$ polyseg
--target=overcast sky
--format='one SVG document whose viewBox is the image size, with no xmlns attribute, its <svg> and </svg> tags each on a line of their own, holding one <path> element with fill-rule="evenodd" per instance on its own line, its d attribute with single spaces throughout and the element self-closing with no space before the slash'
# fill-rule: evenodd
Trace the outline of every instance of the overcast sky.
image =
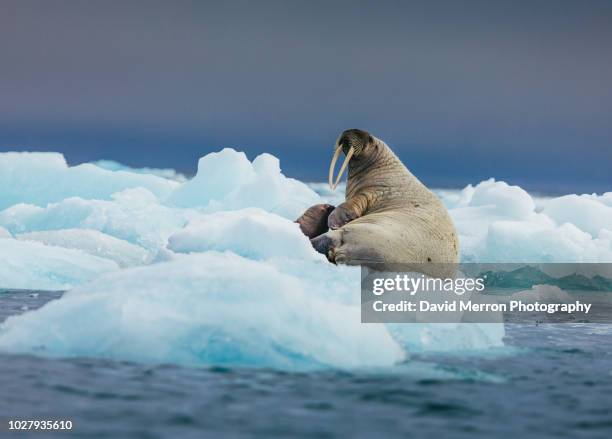
<svg viewBox="0 0 612 439">
<path fill-rule="evenodd" d="M 0 0 L 0 150 L 51 150 L 64 152 L 70 163 L 106 158 L 137 166 L 173 167 L 193 173 L 199 156 L 227 145 L 246 151 L 250 158 L 265 150 L 278 156 L 286 174 L 308 180 L 324 180 L 335 138 L 344 128 L 364 128 L 389 143 L 412 171 L 429 185 L 451 187 L 494 177 L 540 191 L 612 191 L 612 1 L 370 1 L 207 2 L 203 1 L 54 1 Z"/>
</svg>

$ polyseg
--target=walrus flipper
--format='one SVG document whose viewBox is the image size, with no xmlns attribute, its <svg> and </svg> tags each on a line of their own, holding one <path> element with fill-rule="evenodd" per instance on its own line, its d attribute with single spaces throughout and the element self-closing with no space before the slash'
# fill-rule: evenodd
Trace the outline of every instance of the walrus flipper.
<svg viewBox="0 0 612 439">
<path fill-rule="evenodd" d="M 302 232 L 310 239 L 312 239 L 328 231 L 329 230 L 328 223 L 328 217 L 334 209 L 334 206 L 329 204 L 318 204 L 307 209 L 303 215 L 295 221 L 299 224 L 299 225 Z"/>
<path fill-rule="evenodd" d="M 328 225 L 330 230 L 335 230 L 364 215 L 369 205 L 370 201 L 367 195 L 359 194 L 344 202 L 334 209 L 328 217 Z"/>
<path fill-rule="evenodd" d="M 332 211 L 328 218 L 327 223 L 330 230 L 335 230 L 340 228 L 351 221 L 359 217 L 359 216 L 352 208 L 351 210 L 347 203 L 343 203 Z"/>
<path fill-rule="evenodd" d="M 312 245 L 316 251 L 326 256 L 329 261 L 335 264 L 335 254 L 334 249 L 340 245 L 340 242 L 337 236 L 339 232 L 337 231 L 330 231 L 310 240 Z"/>
</svg>

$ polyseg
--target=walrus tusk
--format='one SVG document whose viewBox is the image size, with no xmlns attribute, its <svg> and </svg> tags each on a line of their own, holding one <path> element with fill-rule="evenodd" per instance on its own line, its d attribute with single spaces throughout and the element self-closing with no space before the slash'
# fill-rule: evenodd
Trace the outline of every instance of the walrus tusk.
<svg viewBox="0 0 612 439">
<path fill-rule="evenodd" d="M 334 191 L 338 185 L 347 166 L 354 153 L 354 147 L 351 147 L 343 163 L 334 184 L 333 179 L 333 174 L 336 162 L 343 146 L 338 146 L 335 152 L 330 165 L 329 174 L 329 184 L 332 191 Z"/>
<path fill-rule="evenodd" d="M 342 146 L 338 146 L 336 149 L 331 162 L 329 170 L 329 178 L 328 176 L 329 184 L 331 189 L 334 190 L 333 179 L 333 174 L 336 162 L 341 151 Z"/>
</svg>

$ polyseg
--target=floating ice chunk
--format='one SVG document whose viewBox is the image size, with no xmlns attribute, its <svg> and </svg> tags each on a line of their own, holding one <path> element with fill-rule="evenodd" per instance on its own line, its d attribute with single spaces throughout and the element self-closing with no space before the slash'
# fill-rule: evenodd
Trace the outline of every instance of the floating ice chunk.
<svg viewBox="0 0 612 439">
<path fill-rule="evenodd" d="M 281 173 L 278 159 L 268 154 L 261 154 L 251 164 L 244 153 L 227 148 L 219 152 L 208 154 L 199 160 L 197 175 L 172 193 L 168 201 L 180 207 L 200 207 L 209 212 L 240 209 L 248 207 L 259 207 L 290 219 L 295 219 L 307 208 L 321 201 L 319 197 L 303 183 L 285 176 Z"/>
<path fill-rule="evenodd" d="M 594 239 L 587 233 L 582 231 L 572 224 L 567 223 L 557 226 L 550 224 L 522 221 L 498 221 L 491 225 L 487 234 L 484 248 L 478 259 L 490 262 L 599 262 L 612 261 L 612 241 L 608 239 Z"/>
<path fill-rule="evenodd" d="M 0 238 L 12 238 L 12 234 L 6 229 L 0 226 Z"/>
<path fill-rule="evenodd" d="M 456 208 L 449 211 L 451 217 L 459 235 L 460 251 L 460 257 L 462 262 L 471 262 L 479 260 L 479 255 L 482 250 L 489 226 L 492 223 L 496 220 L 502 219 L 494 212 L 496 208 L 489 206 L 475 208 L 471 207 Z"/>
<path fill-rule="evenodd" d="M 325 287 L 318 282 L 312 283 L 293 274 L 285 273 L 270 263 L 253 261 L 228 253 L 210 253 L 186 255 L 169 262 L 125 270 L 99 279 L 67 294 L 62 299 L 50 303 L 38 310 L 8 319 L 0 328 L 0 349 L 5 351 L 24 352 L 63 356 L 91 356 L 139 361 L 166 362 L 200 365 L 204 364 L 302 369 L 325 366 L 345 368 L 390 366 L 404 359 L 404 352 L 382 324 L 360 324 L 360 307 L 329 300 Z M 329 270 L 329 264 L 305 262 L 305 271 Z M 353 270 L 357 283 L 359 278 L 358 270 Z"/>
<path fill-rule="evenodd" d="M 491 179 L 474 186 L 467 186 L 459 196 L 446 194 L 446 205 L 452 206 L 449 212 L 457 228 L 460 238 L 462 262 L 603 262 L 612 261 L 612 242 L 602 230 L 612 229 L 612 208 L 601 202 L 608 196 L 572 196 L 556 198 L 539 199 L 541 208 L 537 209 L 533 198 L 521 188 Z"/>
<path fill-rule="evenodd" d="M 60 230 L 37 232 L 33 232 L 17 235 L 16 239 L 24 241 L 34 241 L 53 246 L 81 250 L 86 253 L 115 261 L 121 267 L 126 267 L 145 264 L 149 260 L 150 256 L 148 252 L 143 248 L 125 241 L 95 230 L 75 229 Z"/>
<path fill-rule="evenodd" d="M 459 231 L 463 261 L 496 262 L 607 262 L 612 261 L 612 241 L 605 232 L 606 227 L 612 228 L 612 209 L 599 200 L 606 197 L 572 195 L 558 198 L 547 199 L 541 213 L 535 213 L 534 204 L 528 194 L 504 183 L 489 180 L 464 193 L 463 202 L 457 203 L 466 207 L 454 208 L 450 212 Z"/>
<path fill-rule="evenodd" d="M 523 221 L 499 221 L 490 226 L 486 240 L 486 245 L 481 258 L 489 262 L 592 262 L 612 260 L 612 250 L 608 242 L 593 240 L 589 234 L 582 231 L 570 223 L 558 227 Z"/>
<path fill-rule="evenodd" d="M 238 188 L 252 181 L 255 177 L 255 172 L 245 153 L 236 151 L 230 148 L 226 148 L 219 152 L 211 153 L 199 159 L 197 174 L 189 181 L 174 191 L 169 200 L 179 206 L 187 207 L 198 206 L 207 206 L 211 200 L 222 200 Z"/>
<path fill-rule="evenodd" d="M 450 207 L 449 213 L 459 233 L 461 250 L 461 258 L 463 262 L 479 261 L 486 262 L 492 262 L 487 260 L 481 259 L 481 255 L 489 226 L 497 221 L 506 220 L 525 220 L 538 222 L 551 222 L 546 218 L 535 213 L 535 204 L 532 198 L 522 189 L 517 186 L 511 186 L 504 182 L 498 182 L 493 179 L 489 179 L 474 186 L 470 185 L 463 189 L 460 194 L 451 196 L 447 194 L 443 199 L 446 205 Z"/>
<path fill-rule="evenodd" d="M 107 171 L 90 164 L 68 167 L 62 154 L 56 153 L 42 153 L 10 152 L 0 154 L 0 210 L 19 203 L 26 203 L 41 206 L 45 206 L 49 203 L 57 202 L 69 197 L 77 196 L 84 199 L 110 199 L 111 194 L 130 188 L 142 187 L 147 189 L 162 198 L 167 196 L 179 183 L 151 175 L 140 175 L 123 171 L 113 172 Z"/>
<path fill-rule="evenodd" d="M 549 201 L 543 211 L 543 213 L 549 216 L 559 224 L 566 223 L 571 223 L 592 236 L 597 237 L 602 229 L 612 230 L 612 206 L 606 204 L 608 195 L 600 197 L 585 195 L 581 196 L 575 195 L 569 195 L 553 199 Z M 602 202 L 606 199 L 606 203 Z"/>
<path fill-rule="evenodd" d="M 611 242 L 612 244 L 612 230 L 605 229 L 601 229 L 599 233 L 599 239 L 603 240 L 607 240 Z"/>
<path fill-rule="evenodd" d="M 503 339 L 505 334 L 504 325 L 499 323 L 413 323 L 409 324 L 388 324 L 389 331 L 398 342 L 409 352 L 452 352 L 489 349 L 504 346 Z"/>
<path fill-rule="evenodd" d="M 612 192 L 607 192 L 600 196 L 595 195 L 593 196 L 597 198 L 597 200 L 606 205 L 610 207 L 612 207 Z"/>
<path fill-rule="evenodd" d="M 67 229 L 87 229 L 96 230 L 143 247 L 153 252 L 165 247 L 168 237 L 186 224 L 188 220 L 194 217 L 198 213 L 185 209 L 175 209 L 161 205 L 153 194 L 145 189 L 130 189 L 113 195 L 110 200 L 86 200 L 79 198 L 69 198 L 45 208 L 21 204 L 12 207 L 0 212 L 0 225 L 6 228 L 14 234 L 41 231 Z"/>
<path fill-rule="evenodd" d="M 514 220 L 498 213 L 494 206 L 483 206 L 479 207 L 471 207 L 457 208 L 449 211 L 459 235 L 461 258 L 462 262 L 510 262 L 499 260 L 509 254 L 520 258 L 520 253 L 511 253 L 509 249 L 499 248 L 499 253 L 487 251 L 487 240 L 492 227 L 501 222 L 515 224 L 512 230 L 517 232 L 519 237 L 532 228 L 547 229 L 554 227 L 554 222 L 545 215 L 533 213 L 523 220 Z M 492 260 L 488 260 L 492 256 L 496 257 Z M 515 246 L 511 248 L 519 248 Z"/>
<path fill-rule="evenodd" d="M 321 199 L 320 203 L 327 203 L 332 205 L 337 206 L 345 201 L 346 183 L 342 181 L 333 192 L 327 183 L 308 183 L 308 186 L 319 195 Z"/>
<path fill-rule="evenodd" d="M 325 260 L 322 256 L 313 250 L 311 243 L 303 234 L 296 223 L 258 208 L 250 208 L 245 210 L 222 212 L 205 215 L 192 220 L 185 228 L 171 236 L 168 241 L 168 248 L 173 251 L 181 253 L 202 252 L 213 250 L 222 251 L 229 250 L 241 255 L 252 259 L 287 258 L 293 258 L 309 260 Z"/>
<path fill-rule="evenodd" d="M 462 190 L 452 189 L 431 189 L 435 194 L 442 202 L 447 209 L 451 209 L 457 207 L 462 200 L 464 196 L 464 192 L 469 188 L 473 189 L 473 185 L 470 185 Z"/>
<path fill-rule="evenodd" d="M 14 239 L 0 239 L 0 285 L 4 288 L 48 290 L 61 290 L 68 289 L 94 278 L 106 272 L 118 270 L 118 265 L 113 261 L 90 255 L 81 251 L 50 246 L 35 242 L 25 242 Z"/>
<path fill-rule="evenodd" d="M 549 285 L 534 285 L 531 289 L 518 292 L 511 295 L 506 300 L 519 300 L 525 303 L 533 303 L 537 302 L 550 303 L 567 303 L 573 300 L 571 296 L 566 292 L 557 286 Z"/>
<path fill-rule="evenodd" d="M 502 181 L 495 181 L 493 178 L 480 183 L 472 189 L 468 186 L 464 191 L 459 205 L 464 205 L 473 207 L 484 206 L 490 206 L 495 208 L 495 212 L 506 217 L 520 219 L 527 217 L 533 213 L 535 209 L 535 203 L 529 194 L 524 190 L 518 186 L 511 186 Z"/>
<path fill-rule="evenodd" d="M 188 179 L 184 175 L 171 168 L 166 168 L 162 169 L 158 168 L 150 168 L 146 167 L 142 168 L 133 168 L 111 160 L 101 160 L 90 163 L 100 168 L 110 171 L 122 171 L 140 174 L 148 174 L 172 180 L 180 182 L 184 182 Z"/>
</svg>

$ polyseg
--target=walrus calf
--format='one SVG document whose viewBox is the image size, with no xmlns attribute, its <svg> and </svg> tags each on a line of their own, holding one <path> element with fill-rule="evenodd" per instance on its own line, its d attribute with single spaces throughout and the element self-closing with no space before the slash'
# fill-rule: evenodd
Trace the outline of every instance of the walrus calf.
<svg viewBox="0 0 612 439">
<path fill-rule="evenodd" d="M 352 129 L 343 132 L 337 141 L 329 172 L 329 184 L 334 191 L 348 165 L 348 176 L 345 201 L 334 209 L 328 205 L 317 205 L 310 208 L 297 220 L 303 232 L 310 238 L 315 249 L 326 256 L 333 263 L 381 267 L 400 264 L 441 263 L 458 263 L 458 239 L 453 223 L 441 201 L 414 176 L 383 141 L 362 130 Z M 341 152 L 346 156 L 337 178 L 333 180 L 335 164 Z"/>
</svg>

